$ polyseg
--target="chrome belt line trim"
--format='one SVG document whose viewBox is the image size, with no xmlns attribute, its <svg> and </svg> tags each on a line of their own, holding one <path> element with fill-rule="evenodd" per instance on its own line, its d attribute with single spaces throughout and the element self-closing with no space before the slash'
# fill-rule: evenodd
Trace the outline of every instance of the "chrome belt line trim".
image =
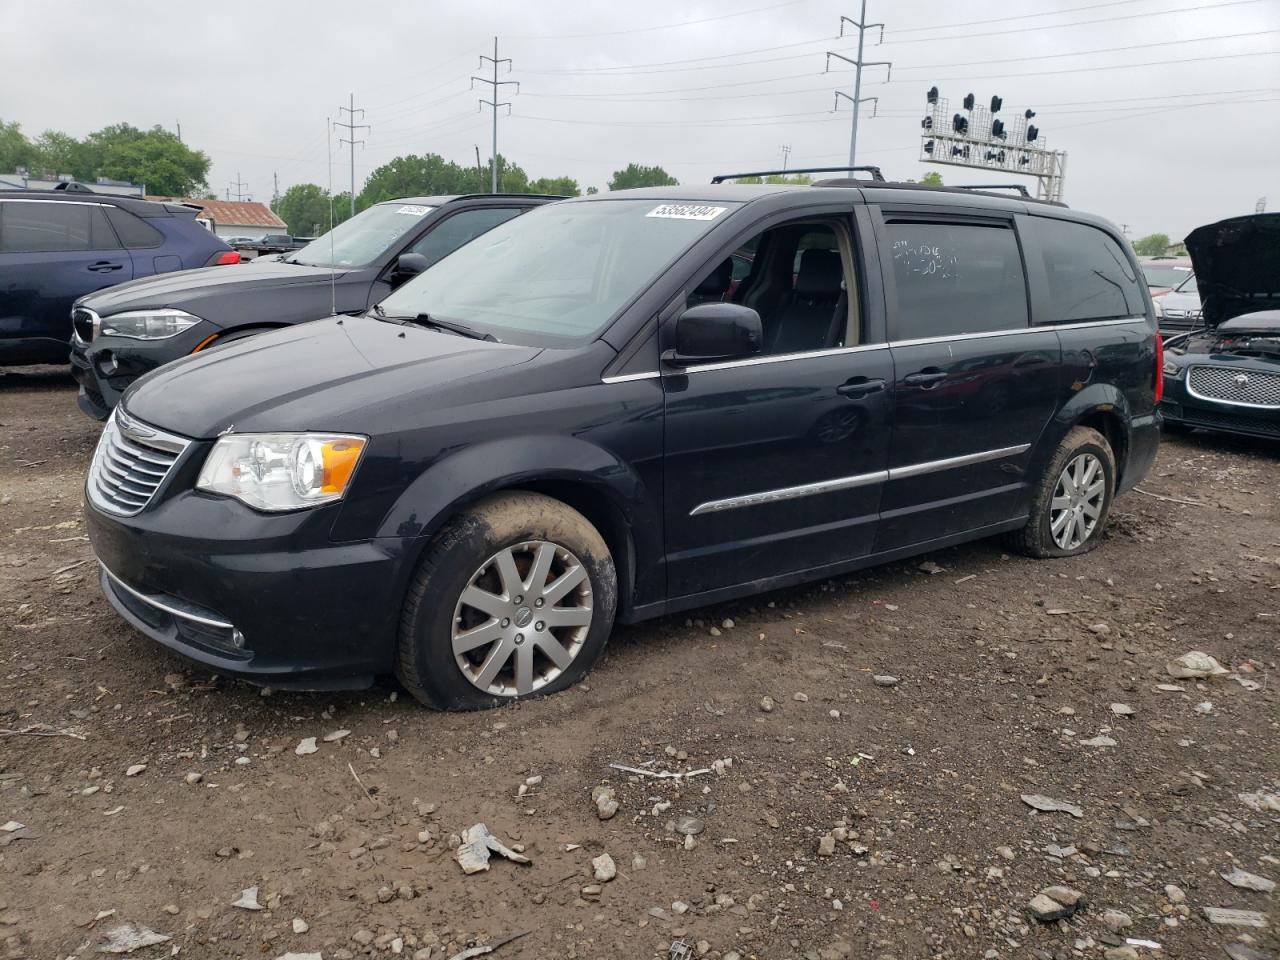
<svg viewBox="0 0 1280 960">
<path fill-rule="evenodd" d="M 225 629 L 234 629 L 234 624 L 193 613 L 157 599 L 132 588 L 115 575 L 99 560 L 101 568 L 107 577 L 116 585 L 139 600 L 170 615 L 207 626 Z"/>
<path fill-rule="evenodd" d="M 723 511 L 744 507 L 793 499 L 885 482 L 888 478 L 888 470 L 867 474 L 851 476 L 790 487 L 782 488 L 702 503 L 689 512 L 691 516 Z"/>
<path fill-rule="evenodd" d="M 774 355 L 755 356 L 746 359 L 693 365 L 683 368 L 674 368 L 672 372 L 676 375 L 704 372 L 777 363 L 809 358 L 835 356 L 888 349 L 886 342 L 803 352 Z"/>
<path fill-rule="evenodd" d="M 712 363 L 671 369 L 672 376 L 789 361 L 799 359 L 847 354 L 897 347 L 1038 333 L 1056 330 L 1069 330 L 1147 322 L 1145 315 L 1125 318 L 1057 324 L 1049 323 L 1002 331 L 993 331 L 904 340 L 773 356 L 758 356 L 740 360 Z M 663 375 L 658 370 L 640 373 L 601 377 L 603 383 L 624 382 L 657 378 Z"/>
<path fill-rule="evenodd" d="M 918 476 L 933 472 L 986 462 L 1020 454 L 1030 449 L 1030 444 L 1018 445 L 933 461 L 924 462 L 896 468 L 892 468 L 888 471 L 890 480 L 895 480 Z"/>
<path fill-rule="evenodd" d="M 657 379 L 661 375 L 656 371 L 620 375 L 604 376 L 601 377 L 601 382 L 608 384 L 637 381 L 649 379 Z"/>
<path fill-rule="evenodd" d="M 877 472 L 764 491 L 702 503 L 691 510 L 689 515 L 694 516 L 751 506 L 800 498 L 918 476 L 929 473 L 971 465 L 1021 454 L 1030 449 L 1030 443 L 910 465 Z"/>
<path fill-rule="evenodd" d="M 1130 317 L 1116 319 L 1058 324 L 1048 323 L 1008 330 L 1001 330 L 892 341 L 889 346 L 900 347 L 1021 335 L 1054 331 L 1080 329 L 1147 322 L 1145 317 Z"/>
</svg>

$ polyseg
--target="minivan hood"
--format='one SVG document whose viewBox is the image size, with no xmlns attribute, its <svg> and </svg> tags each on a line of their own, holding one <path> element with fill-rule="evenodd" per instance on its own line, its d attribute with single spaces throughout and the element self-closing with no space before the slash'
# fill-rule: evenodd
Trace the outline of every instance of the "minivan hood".
<svg viewBox="0 0 1280 960">
<path fill-rule="evenodd" d="M 1280 212 L 1236 217 L 1197 228 L 1187 236 L 1185 242 L 1192 260 L 1202 303 L 1204 322 L 1211 327 L 1238 315 L 1280 307 Z"/>
<path fill-rule="evenodd" d="M 159 368 L 136 382 L 122 398 L 130 416 L 190 438 L 210 438 L 224 432 L 328 431 L 369 432 L 364 426 L 389 405 L 412 404 L 424 412 L 444 402 L 443 392 L 450 384 L 471 385 L 486 375 L 531 360 L 541 349 L 483 341 L 361 317 L 335 317 L 265 333 L 216 350 L 192 355 Z"/>
<path fill-rule="evenodd" d="M 162 274 L 127 282 L 89 295 L 78 302 L 104 317 L 127 310 L 169 307 L 186 309 L 200 317 L 199 301 L 206 296 L 305 284 L 326 284 L 343 276 L 342 272 L 332 272 L 329 268 L 286 263 L 274 258 L 260 258 L 246 264 L 217 266 Z"/>
</svg>

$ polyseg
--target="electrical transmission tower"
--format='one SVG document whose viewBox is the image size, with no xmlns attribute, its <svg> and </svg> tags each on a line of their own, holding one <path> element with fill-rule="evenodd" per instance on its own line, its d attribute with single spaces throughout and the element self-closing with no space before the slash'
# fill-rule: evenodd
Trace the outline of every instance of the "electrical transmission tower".
<svg viewBox="0 0 1280 960">
<path fill-rule="evenodd" d="M 248 184 L 240 180 L 240 173 L 237 171 L 237 180 L 229 184 L 227 191 L 227 199 L 231 200 L 231 192 L 234 187 L 237 201 L 242 201 L 244 197 L 243 190 Z"/>
<path fill-rule="evenodd" d="M 491 171 L 491 192 L 498 193 L 498 177 L 497 164 L 498 160 L 497 131 L 498 108 L 505 105 L 510 113 L 511 102 L 498 102 L 499 88 L 505 85 L 514 85 L 519 94 L 519 81 L 498 81 L 498 68 L 501 63 L 507 64 L 509 73 L 512 68 L 512 60 L 508 58 L 498 59 L 498 38 L 494 36 L 494 53 L 492 57 L 480 56 L 480 66 L 482 70 L 487 60 L 492 66 L 493 78 L 472 76 L 472 90 L 476 81 L 490 85 L 492 100 L 480 100 L 480 106 L 489 105 L 492 109 L 492 148 Z"/>
<path fill-rule="evenodd" d="M 862 0 L 859 20 L 855 21 L 848 17 L 840 16 L 840 36 L 843 37 L 846 23 L 856 27 L 858 34 L 857 59 L 851 59 L 838 53 L 828 51 L 826 72 L 830 71 L 831 58 L 834 57 L 854 66 L 855 70 L 855 78 L 854 91 L 852 96 L 839 90 L 835 91 L 835 104 L 838 108 L 839 99 L 843 97 L 852 103 L 852 124 L 849 157 L 849 163 L 852 168 L 856 163 L 857 136 L 860 105 L 865 102 L 875 102 L 876 106 L 873 110 L 873 118 L 878 107 L 878 97 L 862 98 L 860 93 L 863 67 L 886 65 L 887 69 L 886 82 L 891 76 L 892 62 L 882 61 L 867 62 L 863 60 L 864 41 L 866 31 L 873 28 L 880 28 L 879 42 L 883 41 L 884 23 L 866 24 L 866 0 Z"/>
<path fill-rule="evenodd" d="M 348 132 L 348 138 L 339 138 L 339 143 L 345 143 L 350 145 L 350 184 L 351 216 L 355 217 L 356 198 L 354 168 L 354 148 L 357 143 L 364 147 L 365 143 L 364 139 L 356 140 L 354 134 L 356 129 L 372 130 L 368 124 L 355 124 L 357 112 L 363 120 L 365 110 L 354 108 L 354 95 L 350 94 L 349 107 L 339 107 L 340 115 L 345 111 L 349 116 L 349 122 L 335 122 L 333 126 L 346 128 Z"/>
</svg>

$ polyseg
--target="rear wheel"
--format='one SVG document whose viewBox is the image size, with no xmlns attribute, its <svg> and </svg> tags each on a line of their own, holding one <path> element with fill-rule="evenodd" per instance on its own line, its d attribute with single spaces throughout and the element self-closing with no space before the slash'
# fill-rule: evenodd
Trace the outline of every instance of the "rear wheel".
<svg viewBox="0 0 1280 960">
<path fill-rule="evenodd" d="M 586 518 L 561 502 L 539 494 L 519 492 L 494 496 L 466 510 L 448 525 L 429 548 L 413 578 L 402 614 L 396 673 L 407 689 L 424 704 L 441 709 L 477 709 L 519 698 L 549 694 L 568 687 L 583 677 L 602 651 L 613 623 L 617 593 L 615 569 L 607 545 Z"/>
<path fill-rule="evenodd" d="M 1075 556 L 1092 550 L 1099 542 L 1110 511 L 1115 492 L 1116 468 L 1114 454 L 1107 440 L 1096 430 L 1078 425 L 1069 432 L 1053 455 L 1033 497 L 1032 508 L 1027 526 L 1013 535 L 1015 546 L 1028 555 L 1039 558 Z"/>
</svg>

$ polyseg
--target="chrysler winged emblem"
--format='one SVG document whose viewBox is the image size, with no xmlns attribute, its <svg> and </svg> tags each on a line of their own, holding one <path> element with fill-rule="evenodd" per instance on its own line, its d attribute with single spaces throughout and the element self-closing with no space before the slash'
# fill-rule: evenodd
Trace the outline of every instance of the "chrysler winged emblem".
<svg viewBox="0 0 1280 960">
<path fill-rule="evenodd" d="M 155 431 L 146 428 L 131 419 L 118 407 L 116 409 L 116 419 L 117 425 L 121 431 L 128 435 L 140 438 L 146 438 L 155 436 Z"/>
</svg>

